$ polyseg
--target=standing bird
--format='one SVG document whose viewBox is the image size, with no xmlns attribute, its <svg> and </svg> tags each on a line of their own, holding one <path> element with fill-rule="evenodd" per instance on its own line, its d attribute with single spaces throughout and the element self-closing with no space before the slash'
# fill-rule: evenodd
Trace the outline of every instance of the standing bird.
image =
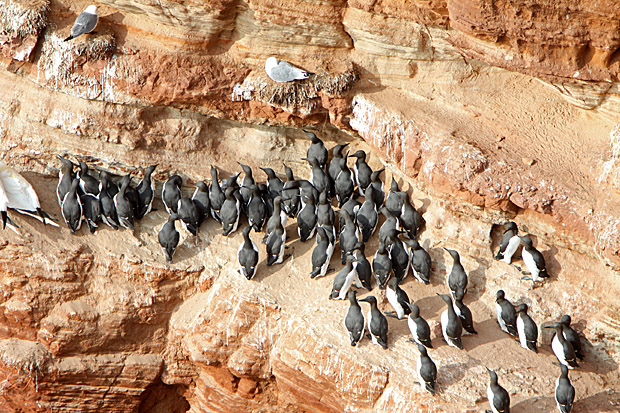
<svg viewBox="0 0 620 413">
<path fill-rule="evenodd" d="M 292 218 L 296 217 L 300 207 L 300 193 L 299 184 L 294 178 L 293 172 L 291 168 L 285 165 L 284 166 L 287 179 L 283 186 L 282 195 L 281 193 L 282 203 L 282 208 L 289 217 Z"/>
<path fill-rule="evenodd" d="M 388 331 L 388 323 L 386 318 L 377 306 L 377 299 L 372 295 L 371 295 L 359 300 L 369 303 L 371 307 L 367 315 L 368 329 L 370 333 L 373 344 L 379 345 L 384 349 L 388 349 L 388 339 L 387 335 Z"/>
<path fill-rule="evenodd" d="M 162 188 L 162 193 L 161 198 L 163 202 L 167 212 L 170 214 L 177 212 L 178 203 L 182 196 L 181 192 L 182 178 L 178 175 L 173 175 L 165 182 Z"/>
<path fill-rule="evenodd" d="M 152 180 L 151 176 L 157 166 L 158 165 L 150 165 L 146 170 L 143 178 L 138 184 L 136 189 L 138 196 L 138 205 L 136 217 L 138 219 L 140 219 L 147 215 L 151 210 L 155 192 L 155 184 Z"/>
<path fill-rule="evenodd" d="M 354 282 L 360 285 L 355 266 L 353 264 L 353 257 L 349 255 L 346 259 L 346 266 L 334 277 L 332 289 L 329 298 L 335 300 L 344 300 L 349 290 Z"/>
<path fill-rule="evenodd" d="M 334 182 L 334 188 L 337 199 L 340 207 L 352 197 L 354 190 L 354 183 L 352 174 L 346 163 L 347 159 L 347 154 L 339 161 L 340 170 Z"/>
<path fill-rule="evenodd" d="M 562 331 L 564 326 L 560 323 L 556 323 L 543 327 L 546 328 L 555 330 L 555 334 L 552 340 L 551 346 L 554 353 L 560 364 L 567 366 L 568 369 L 572 369 L 578 366 L 574 349 L 571 343 L 565 339 Z"/>
<path fill-rule="evenodd" d="M 386 199 L 385 200 L 385 206 L 396 218 L 400 218 L 400 216 L 403 206 L 403 201 L 399 187 L 396 181 L 392 175 L 391 187 Z"/>
<path fill-rule="evenodd" d="M 463 349 L 461 337 L 462 335 L 462 325 L 461 320 L 454 310 L 452 300 L 450 295 L 442 294 L 436 294 L 441 297 L 444 302 L 448 305 L 448 308 L 442 313 L 440 318 L 442 331 L 444 338 L 448 345 L 456 348 Z"/>
<path fill-rule="evenodd" d="M 353 264 L 355 267 L 357 274 L 357 276 L 363 287 L 369 291 L 373 290 L 372 289 L 372 270 L 370 262 L 367 259 L 365 255 L 365 244 L 359 241 L 355 246 L 352 252 L 352 255 L 354 259 Z"/>
<path fill-rule="evenodd" d="M 532 281 L 536 282 L 538 281 L 542 281 L 542 278 L 549 278 L 549 274 L 547 272 L 544 258 L 542 254 L 533 246 L 531 238 L 527 237 L 519 237 L 524 246 L 522 254 L 522 258 L 532 277 Z"/>
<path fill-rule="evenodd" d="M 378 213 L 376 204 L 375 204 L 373 195 L 374 191 L 373 186 L 367 186 L 365 194 L 365 201 L 357 212 L 356 221 L 362 235 L 363 242 L 367 242 L 373 234 L 375 232 L 378 221 Z"/>
<path fill-rule="evenodd" d="M 398 220 L 385 206 L 380 208 L 380 211 L 385 218 L 384 222 L 380 228 L 379 233 L 379 242 L 386 242 L 387 235 L 392 229 L 396 230 L 400 228 L 398 228 Z"/>
<path fill-rule="evenodd" d="M 386 292 L 386 297 L 388 301 L 395 311 L 394 312 L 386 313 L 386 315 L 392 316 L 396 313 L 396 318 L 403 319 L 407 315 L 409 315 L 411 311 L 409 306 L 410 302 L 409 298 L 404 290 L 401 289 L 399 285 L 400 280 L 396 277 L 392 277 L 389 281 L 387 285 Z"/>
<path fill-rule="evenodd" d="M 307 151 L 306 158 L 315 158 L 320 166 L 321 168 L 325 168 L 327 162 L 328 156 L 328 152 L 322 140 L 317 137 L 316 134 L 310 131 L 304 130 L 305 134 L 311 139 L 311 144 Z"/>
<path fill-rule="evenodd" d="M 330 261 L 334 250 L 334 246 L 330 241 L 325 229 L 322 227 L 318 227 L 317 232 L 317 240 L 316 245 L 312 253 L 312 267 L 311 278 L 322 277 L 326 275 L 329 268 Z"/>
<path fill-rule="evenodd" d="M 158 234 L 158 241 L 161 246 L 165 256 L 167 262 L 171 263 L 175 252 L 179 242 L 180 236 L 179 232 L 176 230 L 175 223 L 180 217 L 174 213 L 169 216 L 167 222 L 164 224 Z"/>
<path fill-rule="evenodd" d="M 518 336 L 518 332 L 516 324 L 516 312 L 514 307 L 512 303 L 505 298 L 505 292 L 501 289 L 496 292 L 496 304 L 495 304 L 497 316 L 497 320 L 500 327 L 503 331 L 513 336 Z"/>
<path fill-rule="evenodd" d="M 427 285 L 430 284 L 431 258 L 428 252 L 421 247 L 418 241 L 414 240 L 406 240 L 405 243 L 410 247 L 411 267 L 415 278 Z"/>
<path fill-rule="evenodd" d="M 267 176 L 267 185 L 271 198 L 275 199 L 276 196 L 280 196 L 282 192 L 283 187 L 283 183 L 281 179 L 277 177 L 274 170 L 270 168 L 263 168 L 259 168 L 264 171 Z"/>
<path fill-rule="evenodd" d="M 225 237 L 236 231 L 238 225 L 240 214 L 240 200 L 234 196 L 235 188 L 233 187 L 227 187 L 225 193 L 225 200 L 220 211 L 220 215 L 222 222 L 222 233 Z"/>
<path fill-rule="evenodd" d="M 462 326 L 465 331 L 470 334 L 478 334 L 474 327 L 473 322 L 473 317 L 471 312 L 469 308 L 463 303 L 464 293 L 461 289 L 458 289 L 455 295 L 453 306 L 454 306 L 454 310 L 461 321 Z"/>
<path fill-rule="evenodd" d="M 460 261 L 460 257 L 458 252 L 450 249 L 444 248 L 450 255 L 453 259 L 453 263 L 452 268 L 447 279 L 447 283 L 451 291 L 453 298 L 457 289 L 461 288 L 465 294 L 467 291 L 468 277 Z"/>
<path fill-rule="evenodd" d="M 518 235 L 518 228 L 515 222 L 512 221 L 507 224 L 502 237 L 500 244 L 499 250 L 495 257 L 494 256 L 495 260 L 502 260 L 508 264 L 510 264 L 513 256 L 516 251 L 521 243 L 521 241 Z"/>
<path fill-rule="evenodd" d="M 372 264 L 374 276 L 378 286 L 380 289 L 384 289 L 392 271 L 392 263 L 388 252 L 386 248 L 384 243 L 380 242 Z"/>
<path fill-rule="evenodd" d="M 313 157 L 308 158 L 302 158 L 302 160 L 307 160 L 311 168 L 310 181 L 319 193 L 330 189 L 330 180 L 327 174 L 319 164 L 317 159 Z"/>
<path fill-rule="evenodd" d="M 241 210 L 246 211 L 247 206 L 249 202 L 253 192 L 253 188 L 256 184 L 252 173 L 252 169 L 247 165 L 242 164 L 238 162 L 242 169 L 244 173 L 244 177 L 241 188 L 239 190 L 241 197 Z"/>
<path fill-rule="evenodd" d="M 118 193 L 113 198 L 115 207 L 119 221 L 120 226 L 129 229 L 134 230 L 134 207 L 128 199 L 126 195 L 127 190 L 130 184 L 130 175 L 128 174 L 123 177 L 121 181 L 121 187 Z"/>
<path fill-rule="evenodd" d="M 401 281 L 408 275 L 409 267 L 411 258 L 408 250 L 402 240 L 397 235 L 402 232 L 394 229 L 391 229 L 386 238 L 386 245 L 389 251 L 391 260 L 394 277 Z"/>
<path fill-rule="evenodd" d="M 487 368 L 488 373 L 490 377 L 490 381 L 487 390 L 487 396 L 493 413 L 510 413 L 510 398 L 508 393 L 503 387 L 498 384 L 497 374 L 493 371 Z"/>
<path fill-rule="evenodd" d="M 274 200 L 274 209 L 271 216 L 268 220 L 266 225 L 265 234 L 262 241 L 265 243 L 271 233 L 276 228 L 277 224 L 281 225 L 283 229 L 285 229 L 288 218 L 287 214 L 282 210 L 281 205 L 281 197 L 277 196 Z"/>
<path fill-rule="evenodd" d="M 408 316 L 408 326 L 414 341 L 428 348 L 433 348 L 430 336 L 431 331 L 427 321 L 420 316 L 420 311 L 419 307 L 415 304 L 409 304 L 410 312 Z"/>
<path fill-rule="evenodd" d="M 385 196 L 384 185 L 383 181 L 379 177 L 381 173 L 385 170 L 383 167 L 382 169 L 375 171 L 371 174 L 371 187 L 372 185 L 374 190 L 375 204 L 378 206 L 384 205 L 383 204 Z"/>
<path fill-rule="evenodd" d="M 238 272 L 243 275 L 250 281 L 255 275 L 259 257 L 259 252 L 257 246 L 249 236 L 252 226 L 248 226 L 243 229 L 243 234 L 244 242 L 239 246 L 237 257 L 240 266 Z"/>
<path fill-rule="evenodd" d="M 261 195 L 260 190 L 258 186 L 254 185 L 252 188 L 252 193 L 249 200 L 246 210 L 248 222 L 253 228 L 257 232 L 261 232 L 267 218 L 267 206 Z"/>
<path fill-rule="evenodd" d="M 317 220 L 316 209 L 314 197 L 310 194 L 305 200 L 303 209 L 298 213 L 297 220 L 298 234 L 300 238 L 301 242 L 305 242 L 314 236 L 316 228 Z"/>
<path fill-rule="evenodd" d="M 560 322 L 563 326 L 563 334 L 566 340 L 570 342 L 574 349 L 576 356 L 580 361 L 584 359 L 584 356 L 579 335 L 570 325 L 571 323 L 571 319 L 570 315 L 562 315 Z"/>
<path fill-rule="evenodd" d="M 118 219 L 114 203 L 113 196 L 109 192 L 109 178 L 106 172 L 102 171 L 100 174 L 100 182 L 99 199 L 101 207 L 101 217 L 103 222 L 107 225 L 111 227 L 115 230 L 118 230 Z"/>
<path fill-rule="evenodd" d="M 226 199 L 225 194 L 220 185 L 217 168 L 212 166 L 210 171 L 212 180 L 209 189 L 209 194 L 210 208 L 211 216 L 217 221 L 221 224 L 220 210 Z"/>
<path fill-rule="evenodd" d="M 329 238 L 331 244 L 335 244 L 336 233 L 335 228 L 335 213 L 333 209 L 331 204 L 328 199 L 327 192 L 323 190 L 319 197 L 319 202 L 317 206 L 317 227 L 321 227 L 325 229 Z"/>
<path fill-rule="evenodd" d="M 204 181 L 199 181 L 194 183 L 196 188 L 192 196 L 192 200 L 197 207 L 200 213 L 199 226 L 210 216 L 210 208 L 209 189 L 207 185 Z"/>
<path fill-rule="evenodd" d="M 406 191 L 401 191 L 400 196 L 403 201 L 403 204 L 400 215 L 399 222 L 401 226 L 410 239 L 415 239 L 421 225 L 421 217 L 417 210 L 412 206 L 409 200 L 409 196 Z"/>
<path fill-rule="evenodd" d="M 182 197 L 178 202 L 177 209 L 177 213 L 179 217 L 186 225 L 187 230 L 194 236 L 197 236 L 198 229 L 200 225 L 201 214 L 200 210 L 196 204 L 188 197 Z"/>
<path fill-rule="evenodd" d="M 98 21 L 97 7 L 94 5 L 89 5 L 76 19 L 71 29 L 71 34 L 63 41 L 67 41 L 75 38 L 81 35 L 90 33 L 94 30 L 97 25 Z"/>
<path fill-rule="evenodd" d="M 517 307 L 517 318 L 516 322 L 519 340 L 521 347 L 531 350 L 538 353 L 537 345 L 538 329 L 536 324 L 531 317 L 527 314 L 528 308 L 527 304 L 523 303 Z"/>
<path fill-rule="evenodd" d="M 265 64 L 265 71 L 272 80 L 279 83 L 284 83 L 296 80 L 302 80 L 314 75 L 314 73 L 308 72 L 293 65 L 286 61 L 280 60 L 272 56 L 267 58 Z"/>
<path fill-rule="evenodd" d="M 284 256 L 286 237 L 286 232 L 281 220 L 275 220 L 273 229 L 270 233 L 266 241 L 267 262 L 267 266 L 270 266 L 274 264 L 279 264 L 283 262 Z"/>
<path fill-rule="evenodd" d="M 417 364 L 417 371 L 420 385 L 423 391 L 426 390 L 433 395 L 435 394 L 435 388 L 437 373 L 437 368 L 435 364 L 429 356 L 426 348 L 424 345 L 418 344 L 418 349 L 420 353 Z"/>
<path fill-rule="evenodd" d="M 357 159 L 354 165 L 354 171 L 355 181 L 358 187 L 358 191 L 360 195 L 364 195 L 366 190 L 370 186 L 371 180 L 371 176 L 373 172 L 366 162 L 366 154 L 363 150 L 359 150 L 350 156 L 357 158 Z"/>
<path fill-rule="evenodd" d="M 347 295 L 350 305 L 345 318 L 345 327 L 348 329 L 351 346 L 355 346 L 363 339 L 366 321 L 360 306 L 356 298 L 356 291 L 350 290 Z"/>
<path fill-rule="evenodd" d="M 95 233 L 96 229 L 99 228 L 97 224 L 101 222 L 101 208 L 100 199 L 96 196 L 90 193 L 86 193 L 80 196 L 80 201 L 82 205 L 82 209 L 84 218 L 88 226 L 91 233 Z"/>
<path fill-rule="evenodd" d="M 340 159 L 344 157 L 342 152 L 345 147 L 350 144 L 346 143 L 344 144 L 338 144 L 332 148 L 332 158 L 329 163 L 327 170 L 328 175 L 330 179 L 330 196 L 335 196 L 333 185 L 340 170 Z"/>
<path fill-rule="evenodd" d="M 575 395 L 575 390 L 569 379 L 568 374 L 568 368 L 562 364 L 560 365 L 561 373 L 556 382 L 555 394 L 555 398 L 558 409 L 560 413 L 570 413 L 574 401 Z"/>
<path fill-rule="evenodd" d="M 62 203 L 61 213 L 65 222 L 69 228 L 72 234 L 78 231 L 81 227 L 81 223 L 83 212 L 81 203 L 77 191 L 79 183 L 79 179 L 74 179 L 68 192 L 66 193 Z"/>
<path fill-rule="evenodd" d="M 95 196 L 99 195 L 99 181 L 95 178 L 89 174 L 89 168 L 87 164 L 83 161 L 79 161 L 79 169 L 76 175 L 80 182 L 79 184 L 80 188 L 84 194 L 91 194 Z"/>
<path fill-rule="evenodd" d="M 345 219 L 345 225 L 340 234 L 339 239 L 341 251 L 341 263 L 344 264 L 346 260 L 347 255 L 351 254 L 356 244 L 361 240 L 361 236 L 357 227 L 353 222 L 350 215 L 344 210 L 339 210 L 340 215 Z"/>
<path fill-rule="evenodd" d="M 56 191 L 59 205 L 62 207 L 62 203 L 65 196 L 69 191 L 75 175 L 73 171 L 73 163 L 69 160 L 58 155 L 57 157 L 61 162 L 61 166 L 59 172 L 59 179 Z"/>
<path fill-rule="evenodd" d="M 346 211 L 354 222 L 357 214 L 362 204 L 358 201 L 351 197 L 340 209 L 340 211 Z M 344 217 L 340 212 L 339 217 L 339 233 L 343 232 L 345 225 L 345 221 Z"/>
</svg>

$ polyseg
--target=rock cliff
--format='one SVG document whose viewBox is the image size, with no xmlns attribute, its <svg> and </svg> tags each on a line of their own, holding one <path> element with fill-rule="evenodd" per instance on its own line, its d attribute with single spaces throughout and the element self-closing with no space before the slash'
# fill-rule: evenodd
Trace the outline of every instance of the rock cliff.
<svg viewBox="0 0 620 413">
<path fill-rule="evenodd" d="M 619 11 L 613 1 L 535 1 L 269 0 L 235 1 L 104 0 L 97 3 L 100 19 L 96 33 L 64 42 L 75 19 L 88 3 L 44 0 L 0 0 L 0 156 L 34 184 L 44 209 L 61 219 L 55 196 L 57 153 L 84 160 L 100 170 L 139 175 L 146 165 L 159 163 L 155 176 L 159 188 L 169 174 L 179 172 L 186 182 L 207 178 L 210 165 L 217 165 L 226 176 L 239 170 L 237 162 L 283 170 L 284 162 L 305 178 L 310 172 L 301 159 L 309 142 L 299 127 L 315 129 L 330 147 L 341 141 L 370 152 L 372 168 L 386 167 L 385 181 L 395 178 L 427 221 L 419 241 L 433 257 L 432 285 L 424 286 L 409 279 L 403 287 L 432 325 L 440 393 L 433 398 L 414 384 L 417 354 L 404 321 L 390 320 L 390 350 L 384 351 L 366 341 L 357 348 L 350 347 L 342 322 L 348 305 L 328 300 L 332 277 L 309 279 L 311 243 L 301 243 L 289 225 L 290 257 L 282 266 L 267 267 L 262 259 L 255 280 L 247 281 L 237 273 L 235 255 L 242 235 L 224 238 L 213 221 L 204 224 L 197 240 L 184 235 L 173 265 L 166 264 L 156 239 L 166 214 L 160 200 L 133 233 L 102 228 L 94 235 L 53 228 L 16 216 L 21 235 L 4 230 L 0 247 L 0 405 L 3 411 L 207 412 L 480 411 L 487 407 L 485 366 L 496 369 L 513 402 L 513 412 L 554 411 L 553 389 L 558 372 L 544 332 L 539 355 L 526 351 L 497 328 L 494 319 L 494 292 L 502 287 L 513 302 L 527 302 L 538 325 L 568 312 L 586 339 L 587 361 L 570 375 L 577 390 L 576 412 L 610 412 L 620 410 L 620 316 L 618 270 L 620 263 L 620 146 L 618 90 Z M 464 353 L 442 344 L 437 320 L 445 307 L 435 293 L 445 291 L 447 256 L 442 247 L 459 249 L 471 280 L 467 299 L 480 335 L 464 337 Z M 492 260 L 502 224 L 510 218 L 534 237 L 553 277 L 543 287 L 533 289 L 516 268 Z M 318 74 L 297 84 L 274 84 L 263 71 L 264 60 L 273 54 Z M 382 309 L 389 309 L 383 292 L 374 290 Z M 365 250 L 370 258 L 378 245 L 375 236 Z"/>
</svg>

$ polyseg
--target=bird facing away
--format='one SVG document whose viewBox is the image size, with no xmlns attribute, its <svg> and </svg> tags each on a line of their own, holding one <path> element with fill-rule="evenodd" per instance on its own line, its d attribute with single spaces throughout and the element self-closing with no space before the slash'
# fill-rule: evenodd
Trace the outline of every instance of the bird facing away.
<svg viewBox="0 0 620 413">
<path fill-rule="evenodd" d="M 417 364 L 417 371 L 420 385 L 422 389 L 427 391 L 434 395 L 435 393 L 435 387 L 437 375 L 437 369 L 435 364 L 429 356 L 426 348 L 424 345 L 418 344 L 418 349 L 420 353 Z"/>
<path fill-rule="evenodd" d="M 571 413 L 573 403 L 575 395 L 575 390 L 569 379 L 568 374 L 568 369 L 565 365 L 561 364 L 560 366 L 561 370 L 561 374 L 558 378 L 556 382 L 555 394 L 555 398 L 558 409 L 561 413 Z"/>
<path fill-rule="evenodd" d="M 387 334 L 388 332 L 388 323 L 386 318 L 377 306 L 377 299 L 371 295 L 359 300 L 369 303 L 371 307 L 367 315 L 368 329 L 370 333 L 373 344 L 380 345 L 384 350 L 388 348 Z"/>
<path fill-rule="evenodd" d="M 71 29 L 71 34 L 63 41 L 67 41 L 77 37 L 84 34 L 90 33 L 94 30 L 97 25 L 98 21 L 97 7 L 94 5 L 89 5 L 76 19 Z"/>
<path fill-rule="evenodd" d="M 509 413 L 510 409 L 510 397 L 507 391 L 503 387 L 498 384 L 497 374 L 493 371 L 487 368 L 490 377 L 490 381 L 487 390 L 487 396 L 493 413 Z"/>
<path fill-rule="evenodd" d="M 306 71 L 297 67 L 286 61 L 277 59 L 276 57 L 270 56 L 265 63 L 265 71 L 270 78 L 276 82 L 281 83 L 290 82 L 296 80 L 302 80 L 314 75 L 314 73 Z"/>
<path fill-rule="evenodd" d="M 161 246 L 165 256 L 168 263 L 171 263 L 176 249 L 179 242 L 180 236 L 179 232 L 175 229 L 175 223 L 180 217 L 174 213 L 168 216 L 168 220 L 162 227 L 158 234 L 158 240 Z"/>
<path fill-rule="evenodd" d="M 347 295 L 350 305 L 350 306 L 345 317 L 345 327 L 348 329 L 351 346 L 356 346 L 362 339 L 364 335 L 366 321 L 360 306 L 356 298 L 356 291 L 350 290 Z"/>
<path fill-rule="evenodd" d="M 516 312 L 514 307 L 512 303 L 505 298 L 505 292 L 502 290 L 498 290 L 496 294 L 496 305 L 497 320 L 500 327 L 503 331 L 513 336 L 518 336 L 518 333 L 516 323 Z"/>
</svg>

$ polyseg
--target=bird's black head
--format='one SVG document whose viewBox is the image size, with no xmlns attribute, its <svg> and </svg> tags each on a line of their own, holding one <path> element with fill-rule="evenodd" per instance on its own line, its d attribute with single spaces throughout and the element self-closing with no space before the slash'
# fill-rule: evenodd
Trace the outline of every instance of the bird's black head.
<svg viewBox="0 0 620 413">
<path fill-rule="evenodd" d="M 561 318 L 560 323 L 566 326 L 570 326 L 572 320 L 571 319 L 570 315 L 563 315 Z"/>
<path fill-rule="evenodd" d="M 496 292 L 496 302 L 500 300 L 505 298 L 505 292 L 501 289 Z"/>
<path fill-rule="evenodd" d="M 517 307 L 516 312 L 518 313 L 523 312 L 527 314 L 528 309 L 528 305 L 524 303 L 522 303 Z"/>
<path fill-rule="evenodd" d="M 371 304 L 371 306 L 376 306 L 377 302 L 377 299 L 372 295 L 370 295 L 364 298 L 359 300 L 359 301 L 363 301 Z"/>
</svg>

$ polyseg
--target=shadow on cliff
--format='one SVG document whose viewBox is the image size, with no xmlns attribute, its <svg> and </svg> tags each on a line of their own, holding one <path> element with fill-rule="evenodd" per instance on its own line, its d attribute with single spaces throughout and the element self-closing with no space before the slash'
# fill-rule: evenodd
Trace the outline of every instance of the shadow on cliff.
<svg viewBox="0 0 620 413">
<path fill-rule="evenodd" d="M 290 260 L 294 260 L 304 256 L 315 246 L 314 237 L 304 243 L 300 240 L 296 230 L 296 223 L 293 227 L 290 223 L 287 227 L 287 240 L 283 264 Z M 275 264 L 271 266 L 267 266 L 267 261 L 264 243 L 259 246 L 259 257 L 264 257 L 264 259 L 259 262 L 254 280 L 259 282 L 272 275 L 281 269 L 281 264 Z M 313 268 L 307 268 L 307 272 L 308 278 L 312 269 Z M 334 263 L 334 259 L 332 259 L 332 264 Z"/>
<path fill-rule="evenodd" d="M 555 403 L 554 396 L 537 396 L 520 402 L 512 406 L 511 407 L 511 411 L 515 413 L 525 413 L 549 411 L 554 407 Z"/>
<path fill-rule="evenodd" d="M 575 412 L 605 412 L 618 411 L 620 408 L 620 394 L 617 390 L 609 389 L 582 399 L 580 399 L 578 394 L 576 394 L 576 399 L 573 406 Z"/>
</svg>

